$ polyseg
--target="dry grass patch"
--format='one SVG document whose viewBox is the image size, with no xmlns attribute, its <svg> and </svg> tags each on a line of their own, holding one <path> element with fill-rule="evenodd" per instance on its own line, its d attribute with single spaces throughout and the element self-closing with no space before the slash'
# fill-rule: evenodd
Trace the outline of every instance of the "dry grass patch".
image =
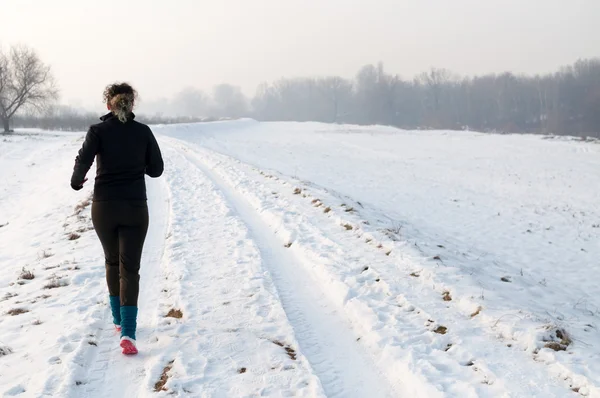
<svg viewBox="0 0 600 398">
<path fill-rule="evenodd" d="M 87 199 L 83 201 L 76 205 L 74 210 L 76 215 L 78 215 L 87 207 L 91 204 L 91 200 L 89 199 Z"/>
<path fill-rule="evenodd" d="M 29 310 L 22 308 L 15 308 L 10 310 L 6 313 L 9 315 L 14 316 L 26 313 L 30 312 L 29 311 Z"/>
<path fill-rule="evenodd" d="M 295 188 L 293 193 L 296 195 L 300 195 L 302 192 L 303 191 L 299 188 Z"/>
<path fill-rule="evenodd" d="M 238 369 L 238 373 L 241 374 L 246 373 L 247 370 L 246 367 L 241 367 L 243 368 Z"/>
<path fill-rule="evenodd" d="M 452 301 L 452 299 L 451 295 L 449 291 L 444 291 L 442 294 L 443 300 L 446 301 Z"/>
<path fill-rule="evenodd" d="M 443 326 L 438 326 L 437 328 L 433 330 L 435 333 L 444 335 L 445 334 L 447 333 L 447 327 Z"/>
<path fill-rule="evenodd" d="M 54 256 L 54 254 L 48 250 L 44 250 L 40 252 L 38 256 L 40 259 L 44 259 L 49 258 L 53 256 Z"/>
<path fill-rule="evenodd" d="M 82 236 L 75 232 L 72 232 L 68 234 L 68 240 L 72 241 L 75 240 L 79 239 Z"/>
<path fill-rule="evenodd" d="M 286 352 L 290 359 L 295 360 L 297 359 L 296 355 L 297 355 L 295 350 L 289 345 L 287 345 L 279 341 L 275 340 L 272 341 L 272 342 L 277 345 L 285 349 Z"/>
<path fill-rule="evenodd" d="M 168 381 L 169 377 L 168 373 L 170 372 L 173 366 L 175 360 L 171 360 L 168 364 L 163 370 L 163 371 L 160 377 L 159 381 L 156 382 L 154 386 L 154 391 L 156 392 L 167 391 L 166 387 L 165 386 Z"/>
<path fill-rule="evenodd" d="M 350 231 L 348 230 L 353 230 L 353 226 L 349 224 L 344 224 L 342 225 L 346 230 Z"/>
<path fill-rule="evenodd" d="M 470 317 L 473 318 L 478 315 L 479 315 L 482 309 L 482 308 L 480 305 L 476 310 L 476 311 L 471 314 Z"/>
<path fill-rule="evenodd" d="M 11 348 L 7 346 L 0 346 L 0 357 L 8 355 L 12 353 L 13 352 Z"/>
<path fill-rule="evenodd" d="M 33 280 L 35 277 L 35 275 L 24 267 L 23 266 L 22 271 L 19 277 L 20 279 L 29 280 Z"/>
<path fill-rule="evenodd" d="M 545 348 L 549 348 L 555 351 L 566 351 L 567 347 L 572 344 L 572 340 L 569 334 L 565 330 L 561 328 L 557 328 L 554 333 L 558 341 L 551 341 L 547 342 L 544 346 Z"/>
<path fill-rule="evenodd" d="M 414 277 L 418 277 L 421 275 L 417 272 L 413 272 L 409 274 L 411 275 L 410 276 Z"/>
<path fill-rule="evenodd" d="M 56 277 L 53 277 L 48 284 L 47 284 L 42 288 L 47 289 L 53 289 L 68 286 L 68 282 L 66 281 L 64 281 Z"/>
<path fill-rule="evenodd" d="M 177 309 L 171 309 L 167 314 L 165 317 L 169 317 L 173 318 L 180 319 L 183 317 L 183 314 L 181 310 Z"/>
<path fill-rule="evenodd" d="M 332 209 L 330 207 L 326 207 L 324 210 L 324 214 L 325 212 L 326 214 L 330 212 L 331 212 Z"/>
</svg>

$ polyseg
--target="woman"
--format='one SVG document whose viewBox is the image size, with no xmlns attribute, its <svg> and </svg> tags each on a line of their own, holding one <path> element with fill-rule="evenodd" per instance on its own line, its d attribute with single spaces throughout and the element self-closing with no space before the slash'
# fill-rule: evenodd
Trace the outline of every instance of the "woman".
<svg viewBox="0 0 600 398">
<path fill-rule="evenodd" d="M 149 127 L 134 120 L 133 109 L 137 93 L 128 83 L 108 85 L 104 92 L 104 99 L 110 112 L 99 119 L 103 122 L 91 126 L 76 159 L 70 187 L 79 191 L 87 180 L 86 175 L 95 158 L 97 166 L 92 208 L 92 222 L 103 247 L 106 261 L 106 276 L 113 319 L 116 329 L 122 333 L 120 345 L 126 355 L 137 354 L 136 341 L 137 304 L 139 289 L 139 273 L 142 250 L 149 223 L 145 181 L 144 174 L 156 178 L 162 175 L 164 166 L 159 146 Z"/>
</svg>

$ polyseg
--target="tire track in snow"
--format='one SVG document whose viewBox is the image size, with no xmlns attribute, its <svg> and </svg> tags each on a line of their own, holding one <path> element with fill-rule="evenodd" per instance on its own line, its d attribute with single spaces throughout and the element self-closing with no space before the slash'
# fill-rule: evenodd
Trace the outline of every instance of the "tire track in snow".
<svg viewBox="0 0 600 398">
<path fill-rule="evenodd" d="M 246 224 L 252 237 L 260 251 L 264 267 L 270 272 L 288 318 L 294 330 L 302 352 L 308 359 L 319 378 L 327 395 L 331 397 L 375 397 L 398 396 L 397 392 L 393 393 L 385 377 L 377 371 L 374 363 L 359 347 L 349 325 L 329 303 L 324 293 L 315 288 L 317 284 L 293 255 L 279 243 L 274 234 L 252 205 L 206 166 L 189 149 L 185 148 L 181 152 L 191 164 L 200 169 L 222 193 L 232 207 Z"/>
</svg>

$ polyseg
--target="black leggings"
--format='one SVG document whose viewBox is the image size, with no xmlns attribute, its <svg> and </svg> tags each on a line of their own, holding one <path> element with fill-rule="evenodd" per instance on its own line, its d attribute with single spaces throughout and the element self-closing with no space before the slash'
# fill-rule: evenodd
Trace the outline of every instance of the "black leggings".
<svg viewBox="0 0 600 398">
<path fill-rule="evenodd" d="M 139 273 L 142 251 L 148 228 L 149 220 L 147 202 L 143 200 L 119 200 L 115 201 L 101 201 L 92 203 L 92 222 L 103 247 L 106 261 L 106 277 L 110 296 L 119 296 L 121 306 L 137 306 L 139 290 Z"/>
</svg>

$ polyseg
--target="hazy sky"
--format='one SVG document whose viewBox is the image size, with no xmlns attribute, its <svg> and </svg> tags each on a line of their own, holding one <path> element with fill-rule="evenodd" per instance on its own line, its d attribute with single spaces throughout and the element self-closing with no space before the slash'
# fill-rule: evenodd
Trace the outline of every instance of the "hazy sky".
<svg viewBox="0 0 600 398">
<path fill-rule="evenodd" d="M 150 100 L 170 96 L 187 86 L 209 89 L 217 83 L 228 82 L 242 86 L 246 93 L 252 94 L 258 83 L 284 77 L 333 74 L 352 77 L 363 64 L 383 61 L 387 70 L 408 78 L 432 66 L 446 67 L 460 74 L 511 71 L 531 73 L 551 71 L 580 57 L 600 56 L 600 0 L 178 0 L 164 1 L 142 0 L 0 0 L 0 44 L 6 49 L 10 44 L 22 43 L 36 48 L 44 60 L 51 64 L 61 89 L 62 102 L 80 103 L 90 108 L 101 106 L 101 92 L 107 83 L 118 80 L 127 80 L 137 87 L 142 99 Z"/>
</svg>

